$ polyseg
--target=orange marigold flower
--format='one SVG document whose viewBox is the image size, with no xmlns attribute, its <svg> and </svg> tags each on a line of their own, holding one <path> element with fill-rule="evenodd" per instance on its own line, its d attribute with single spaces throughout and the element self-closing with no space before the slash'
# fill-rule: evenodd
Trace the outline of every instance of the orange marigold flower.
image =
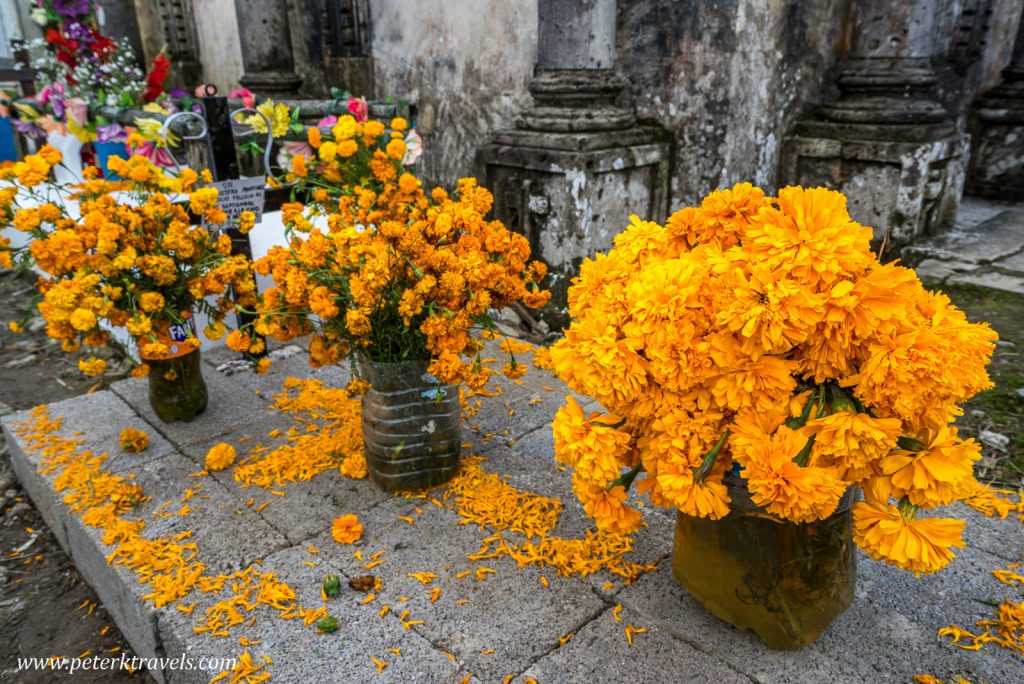
<svg viewBox="0 0 1024 684">
<path fill-rule="evenodd" d="M 853 536 L 856 543 L 872 558 L 890 563 L 919 575 L 934 572 L 946 566 L 954 556 L 951 548 L 963 548 L 962 534 L 965 524 L 962 520 L 929 518 L 917 519 L 915 506 L 905 506 L 905 512 L 889 504 L 863 501 L 856 504 L 853 509 L 854 523 Z"/>
<path fill-rule="evenodd" d="M 107 361 L 95 357 L 91 357 L 87 359 L 83 358 L 78 361 L 79 370 L 86 376 L 98 376 L 105 372 L 107 368 Z"/>
<path fill-rule="evenodd" d="M 332 526 L 332 536 L 335 541 L 342 544 L 351 544 L 357 541 L 361 538 L 363 532 L 363 528 L 354 514 L 346 514 L 334 520 Z"/>
<path fill-rule="evenodd" d="M 119 435 L 119 442 L 122 449 L 132 453 L 138 453 L 144 451 L 149 445 L 149 437 L 145 432 L 137 429 L 129 428 L 124 428 Z"/>
<path fill-rule="evenodd" d="M 223 470 L 229 467 L 234 463 L 236 456 L 236 452 L 235 447 L 227 443 L 221 442 L 210 448 L 205 457 L 205 468 L 209 471 L 218 471 Z"/>
</svg>

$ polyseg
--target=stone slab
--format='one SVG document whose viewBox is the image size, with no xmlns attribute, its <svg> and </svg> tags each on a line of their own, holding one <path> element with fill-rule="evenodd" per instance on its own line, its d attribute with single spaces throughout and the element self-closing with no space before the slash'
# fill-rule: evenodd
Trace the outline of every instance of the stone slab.
<svg viewBox="0 0 1024 684">
<path fill-rule="evenodd" d="M 701 652 L 630 610 L 622 610 L 618 616 L 623 622 L 616 621 L 610 607 L 579 631 L 564 645 L 557 648 L 536 662 L 522 674 L 522 678 L 531 677 L 539 682 L 558 682 L 562 684 L 588 684 L 610 680 L 609 673 L 614 671 L 614 681 L 635 684 L 659 684 L 670 681 L 681 684 L 751 684 L 754 680 L 731 667 L 713 653 Z M 634 634 L 632 647 L 628 642 L 624 631 L 627 625 L 648 630 L 640 634 Z"/>
<path fill-rule="evenodd" d="M 995 268 L 1010 275 L 1016 275 L 1024 277 L 1024 251 L 1022 251 L 1001 259 L 994 263 Z"/>
<path fill-rule="evenodd" d="M 887 573 L 889 568 L 861 557 L 857 595 L 851 608 L 838 618 L 815 643 L 797 651 L 778 651 L 766 648 L 752 632 L 741 631 L 708 613 L 674 580 L 670 560 L 619 593 L 616 599 L 703 652 L 714 653 L 759 682 L 797 682 L 814 681 L 853 682 L 875 681 L 881 673 L 886 681 L 908 681 L 917 673 L 947 674 L 954 672 L 974 675 L 981 681 L 1014 681 L 1014 656 L 1008 652 L 979 654 L 958 649 L 937 638 L 936 631 L 951 622 L 949 605 L 933 609 L 928 605 L 934 598 L 913 576 L 892 568 L 893 583 L 872 581 L 879 572 Z"/>
<path fill-rule="evenodd" d="M 363 596 L 345 586 L 341 596 L 327 602 L 328 613 L 339 619 L 339 631 L 319 635 L 314 626 L 305 626 L 301 620 L 287 620 L 277 617 L 277 611 L 264 606 L 252 612 L 258 617 L 254 626 L 242 625 L 232 628 L 230 638 L 211 637 L 194 631 L 210 604 L 228 595 L 194 593 L 188 600 L 197 603 L 190 616 L 176 610 L 161 612 L 159 620 L 160 634 L 168 654 L 185 654 L 196 659 L 236 657 L 244 650 L 237 641 L 242 636 L 260 643 L 247 649 L 258 661 L 260 655 L 268 654 L 274 662 L 268 669 L 275 682 L 438 682 L 457 681 L 455 665 L 417 632 L 403 628 L 396 614 L 380 617 L 376 606 L 366 607 L 358 605 Z M 324 605 L 320 593 L 322 576 L 341 572 L 324 558 L 331 550 L 324 545 L 320 555 L 309 554 L 304 547 L 288 548 L 267 557 L 259 566 L 259 572 L 271 572 L 294 590 L 301 606 L 315 609 Z M 193 672 L 170 672 L 168 679 L 174 684 L 205 684 L 217 671 Z M 379 677 L 371 655 L 385 662 L 387 666 Z M 400 650 L 400 655 L 387 651 L 392 648 Z"/>
<path fill-rule="evenodd" d="M 965 520 L 967 524 L 965 540 L 969 548 L 979 549 L 1009 562 L 1024 561 L 1024 525 L 1016 521 L 1016 514 L 1012 513 L 1005 519 L 995 517 L 989 518 L 961 503 L 956 503 L 942 510 L 944 515 Z"/>
<path fill-rule="evenodd" d="M 464 673 L 470 673 L 489 683 L 523 671 L 535 660 L 552 649 L 564 635 L 579 629 L 607 607 L 583 580 L 556 578 L 553 572 L 530 568 L 520 569 L 508 557 L 471 562 L 467 557 L 480 549 L 482 539 L 491 533 L 470 525 L 459 525 L 453 511 L 437 507 L 428 500 L 393 498 L 359 517 L 365 529 L 363 539 L 354 547 L 340 547 L 327 536 L 316 544 L 317 548 L 332 548 L 331 560 L 348 576 L 370 574 L 383 578 L 383 588 L 373 603 L 360 609 L 376 614 L 382 604 L 390 605 L 390 612 L 411 611 L 408 619 L 425 621 L 413 628 L 442 650 L 452 653 Z M 386 563 L 369 570 L 352 555 L 358 549 L 366 560 L 381 550 Z M 407 574 L 429 571 L 439 576 L 426 586 Z M 473 573 L 483 566 L 497 571 L 478 580 Z M 428 591 L 440 587 L 441 597 L 432 604 Z M 408 515 L 416 521 L 411 525 L 399 520 L 398 515 Z M 542 574 L 548 578 L 550 587 L 544 588 L 539 581 Z M 469 575 L 461 579 L 455 576 L 468 571 Z"/>
<path fill-rule="evenodd" d="M 349 381 L 350 373 L 347 364 L 337 364 L 320 368 L 312 368 L 308 362 L 308 353 L 300 346 L 292 344 L 272 350 L 267 354 L 271 362 L 268 370 L 262 374 L 255 373 L 250 366 L 238 363 L 239 355 L 230 349 L 218 348 L 204 354 L 204 362 L 215 370 L 221 364 L 236 362 L 220 373 L 235 383 L 244 387 L 269 402 L 273 400 L 274 395 L 281 391 L 283 382 L 287 377 L 311 377 L 321 380 L 329 387 L 342 387 Z"/>
<path fill-rule="evenodd" d="M 945 261 L 932 258 L 928 258 L 918 264 L 915 268 L 916 274 L 926 283 L 932 285 L 941 285 L 951 276 L 972 272 L 981 268 L 976 264 L 960 261 Z"/>
<path fill-rule="evenodd" d="M 247 435 L 251 437 L 260 436 L 266 433 L 264 426 L 272 414 L 266 404 L 238 382 L 206 367 L 203 375 L 208 389 L 209 401 L 206 410 L 190 422 L 165 423 L 158 419 L 151 408 L 148 397 L 148 380 L 127 379 L 113 383 L 110 389 L 129 405 L 153 428 L 178 447 L 206 444 L 211 445 L 230 433 L 237 438 Z"/>
<path fill-rule="evenodd" d="M 946 284 L 964 284 L 1005 291 L 1018 294 L 1024 294 L 1024 277 L 1009 275 L 989 270 L 955 275 L 947 279 Z"/>
<path fill-rule="evenodd" d="M 1024 246 L 1024 212 L 1009 210 L 1000 213 L 966 230 L 953 230 L 914 247 L 917 251 L 931 253 L 939 258 L 966 261 L 982 265 L 989 264 L 1003 257 L 1019 252 Z"/>
<path fill-rule="evenodd" d="M 174 454 L 174 447 L 147 424 L 124 402 L 110 391 L 105 390 L 76 397 L 47 405 L 51 419 L 62 418 L 62 426 L 57 432 L 60 437 L 81 441 L 80 448 L 98 454 L 109 454 L 103 466 L 114 473 L 124 473 L 135 467 Z M 40 462 L 37 456 L 23 448 L 23 441 L 13 433 L 13 426 L 29 419 L 30 411 L 21 411 L 2 418 L 8 444 L 12 450 L 12 465 L 21 483 L 63 548 L 68 551 L 67 524 L 68 512 L 53 488 L 55 475 L 37 472 Z M 124 427 L 144 430 L 150 437 L 150 446 L 140 454 L 127 453 L 120 449 L 119 434 Z"/>
</svg>

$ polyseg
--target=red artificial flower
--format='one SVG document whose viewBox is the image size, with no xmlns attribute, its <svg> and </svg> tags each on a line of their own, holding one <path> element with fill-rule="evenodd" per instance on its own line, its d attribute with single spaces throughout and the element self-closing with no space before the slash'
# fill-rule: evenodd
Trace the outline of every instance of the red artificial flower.
<svg viewBox="0 0 1024 684">
<path fill-rule="evenodd" d="M 151 102 L 157 99 L 164 91 L 162 85 L 168 75 L 171 65 L 170 61 L 161 53 L 152 61 L 149 72 L 146 76 L 146 81 L 147 87 L 143 95 L 144 102 Z"/>
</svg>

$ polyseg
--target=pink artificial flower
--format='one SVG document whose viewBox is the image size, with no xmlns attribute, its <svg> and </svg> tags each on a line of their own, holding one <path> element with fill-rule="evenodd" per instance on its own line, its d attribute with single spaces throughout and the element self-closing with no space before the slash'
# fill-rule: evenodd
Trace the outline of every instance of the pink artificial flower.
<svg viewBox="0 0 1024 684">
<path fill-rule="evenodd" d="M 291 169 L 291 159 L 297 155 L 302 155 L 308 160 L 316 158 L 313 148 L 306 141 L 284 141 L 276 158 L 277 165 L 285 169 Z"/>
<path fill-rule="evenodd" d="M 239 88 L 231 91 L 229 94 L 229 98 L 241 98 L 245 108 L 254 108 L 256 103 L 255 95 L 249 90 L 245 88 Z"/>
<path fill-rule="evenodd" d="M 423 141 L 421 137 L 414 129 L 410 129 L 405 137 L 406 150 L 401 163 L 406 166 L 410 166 L 416 163 L 423 153 Z"/>
<path fill-rule="evenodd" d="M 316 127 L 321 128 L 329 128 L 334 126 L 338 121 L 338 117 L 334 115 L 328 115 L 317 122 Z"/>
<path fill-rule="evenodd" d="M 354 96 L 349 98 L 347 105 L 347 110 L 355 118 L 357 122 L 366 122 L 369 117 L 368 105 L 365 97 L 356 98 Z"/>
<path fill-rule="evenodd" d="M 129 149 L 130 155 L 140 155 L 145 157 L 151 161 L 154 165 L 166 168 L 173 168 L 175 163 L 169 152 L 164 148 L 158 146 L 152 141 L 145 141 L 142 145 Z"/>
<path fill-rule="evenodd" d="M 83 127 L 88 124 L 88 104 L 82 97 L 74 97 L 65 101 L 66 118 Z"/>
</svg>

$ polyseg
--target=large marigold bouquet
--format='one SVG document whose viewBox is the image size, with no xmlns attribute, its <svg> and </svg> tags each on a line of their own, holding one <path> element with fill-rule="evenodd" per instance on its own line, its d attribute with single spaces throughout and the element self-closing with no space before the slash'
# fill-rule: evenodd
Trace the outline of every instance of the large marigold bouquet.
<svg viewBox="0 0 1024 684">
<path fill-rule="evenodd" d="M 529 307 L 541 307 L 550 296 L 537 285 L 547 272 L 540 262 L 528 262 L 530 250 L 527 239 L 486 218 L 493 196 L 471 179 L 462 179 L 452 196 L 438 188 L 428 198 L 417 179 L 402 166 L 404 120 L 391 121 L 391 135 L 379 121 L 360 122 L 344 115 L 332 129 L 333 139 L 324 139 L 318 129 L 310 129 L 310 141 L 318 157 L 308 161 L 300 155 L 293 158 L 293 172 L 312 199 L 307 206 L 293 202 L 282 209 L 291 244 L 274 248 L 254 265 L 258 273 L 272 275 L 276 286 L 264 290 L 255 332 L 284 340 L 312 332 L 309 357 L 314 365 L 331 364 L 356 353 L 376 362 L 429 361 L 429 371 L 442 382 L 480 387 L 491 372 L 478 356 L 482 344 L 472 331 L 491 327 L 488 310 L 521 301 Z M 228 345 L 243 350 L 253 338 L 241 331 L 229 337 Z M 505 372 L 515 377 L 527 369 L 513 360 Z"/>
<path fill-rule="evenodd" d="M 951 422 L 960 412 L 956 404 L 991 386 L 986 369 L 996 335 L 986 324 L 973 324 L 941 293 L 927 291 L 912 270 L 878 260 L 869 247 L 872 231 L 849 218 L 843 194 L 822 188 L 786 187 L 773 199 L 748 183 L 706 196 L 700 207 L 681 209 L 662 226 L 637 219 L 615 239 L 614 249 L 585 262 L 568 295 L 572 324 L 551 354 L 556 372 L 575 390 L 598 400 L 610 413 L 587 415 L 570 396 L 553 425 L 557 459 L 573 467 L 574 490 L 600 527 L 634 531 L 642 521 L 640 513 L 625 503 L 632 482 L 658 506 L 676 508 L 689 515 L 718 519 L 730 512 L 730 499 L 723 478 L 729 470 L 743 476 L 754 502 L 779 518 L 801 523 L 828 518 L 850 486 L 860 487 L 865 498 L 854 507 L 854 539 L 870 555 L 916 573 L 936 571 L 952 560 L 951 547 L 962 546 L 963 521 L 922 516 L 921 512 L 965 497 L 978 486 L 971 471 L 981 449 L 972 439 L 961 440 Z"/>
<path fill-rule="evenodd" d="M 208 224 L 224 224 L 227 216 L 217 205 L 217 189 L 210 187 L 194 188 L 200 176 L 187 168 L 174 179 L 139 155 L 123 160 L 112 156 L 109 167 L 125 180 L 115 183 L 96 179 L 98 171 L 93 167 L 86 169 L 87 180 L 77 188 L 76 204 L 64 204 L 65 191 L 47 182 L 50 168 L 60 162 L 60 152 L 45 146 L 39 153 L 0 171 L 0 180 L 12 181 L 10 186 L 0 191 L 0 228 L 12 227 L 31 236 L 27 247 L 12 250 L 8 244 L 0 244 L 0 263 L 14 261 L 34 265 L 45 274 L 38 282 L 43 298 L 38 307 L 48 325 L 47 332 L 69 352 L 77 351 L 82 344 L 96 349 L 110 342 L 109 329 L 123 326 L 137 343 L 141 356 L 155 361 L 169 356 L 167 341 L 159 335 L 168 325 L 184 323 L 194 311 L 205 313 L 212 320 L 206 331 L 211 338 L 222 337 L 226 329 L 221 321 L 237 302 L 251 306 L 257 301 L 250 263 L 244 256 L 231 256 L 230 238 L 224 233 L 216 235 L 198 222 L 200 216 Z M 79 368 L 88 375 L 99 375 L 107 369 L 105 360 L 94 357 L 81 359 Z M 201 342 L 192 334 L 183 344 L 197 349 Z M 145 363 L 136 369 L 136 376 L 146 373 Z M 243 216 L 241 229 L 252 228 Z M 213 304 L 204 298 L 218 296 Z"/>
</svg>

